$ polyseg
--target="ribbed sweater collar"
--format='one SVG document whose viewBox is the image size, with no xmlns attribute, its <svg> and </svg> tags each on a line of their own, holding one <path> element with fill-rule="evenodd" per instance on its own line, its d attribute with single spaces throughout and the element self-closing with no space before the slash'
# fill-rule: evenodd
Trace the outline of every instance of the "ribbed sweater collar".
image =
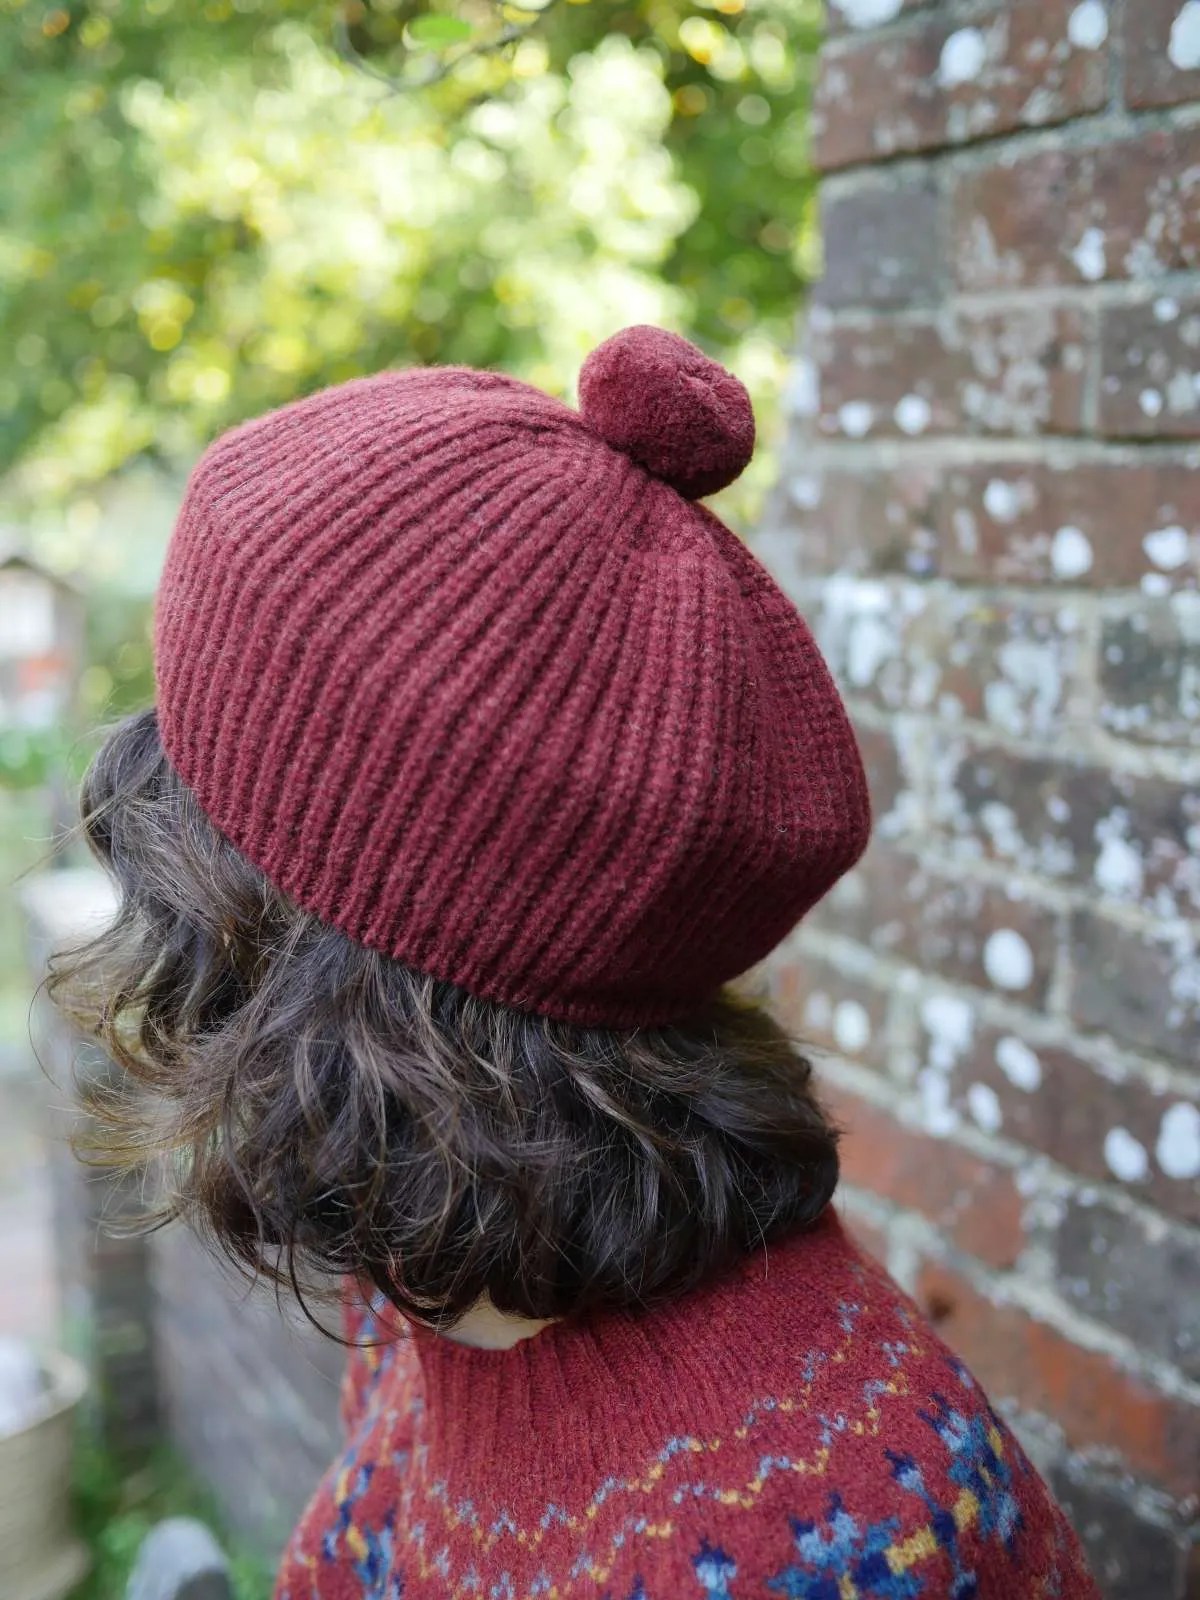
<svg viewBox="0 0 1200 1600">
<path fill-rule="evenodd" d="M 511 1475 L 514 1498 L 526 1490 L 552 1502 L 556 1483 L 564 1488 L 583 1473 L 591 1483 L 665 1449 L 686 1449 L 698 1417 L 714 1428 L 735 1418 L 782 1358 L 794 1364 L 807 1348 L 828 1347 L 837 1321 L 837 1297 L 829 1292 L 848 1245 L 832 1207 L 813 1230 L 771 1245 L 678 1301 L 641 1312 L 609 1310 L 555 1323 L 506 1350 L 471 1347 L 422 1328 L 413 1328 L 430 1470 L 454 1486 Z"/>
</svg>

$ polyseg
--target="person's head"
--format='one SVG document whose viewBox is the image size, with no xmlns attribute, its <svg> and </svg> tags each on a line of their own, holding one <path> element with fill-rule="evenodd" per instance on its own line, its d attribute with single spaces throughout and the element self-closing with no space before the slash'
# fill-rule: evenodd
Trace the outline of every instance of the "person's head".
<svg viewBox="0 0 1200 1600">
<path fill-rule="evenodd" d="M 111 732 L 83 786 L 85 836 L 122 891 L 116 925 L 56 965 L 54 991 L 107 1045 L 125 1077 L 104 1093 L 109 1156 L 127 1166 L 156 1159 L 164 1215 L 183 1215 L 238 1262 L 308 1282 L 353 1271 L 372 1280 L 401 1310 L 445 1326 L 482 1300 L 532 1319 L 673 1297 L 765 1241 L 816 1219 L 837 1182 L 836 1137 L 816 1103 L 805 1058 L 766 1013 L 731 993 L 729 982 L 763 957 L 862 852 L 869 824 L 861 762 L 840 701 L 804 622 L 749 553 L 694 498 L 731 481 L 751 454 L 754 424 L 742 386 L 675 336 L 639 328 L 601 346 L 583 370 L 582 415 L 510 379 L 452 370 L 394 373 L 328 391 L 225 436 L 196 468 L 168 555 L 156 619 L 157 706 Z"/>
</svg>

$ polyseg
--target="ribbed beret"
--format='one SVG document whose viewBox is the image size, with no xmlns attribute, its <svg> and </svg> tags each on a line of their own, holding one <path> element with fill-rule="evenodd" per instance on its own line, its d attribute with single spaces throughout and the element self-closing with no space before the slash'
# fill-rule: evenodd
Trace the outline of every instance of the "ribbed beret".
<svg viewBox="0 0 1200 1600">
<path fill-rule="evenodd" d="M 743 385 L 684 340 L 655 328 L 632 328 L 601 346 L 583 368 L 579 412 L 512 378 L 451 367 L 393 371 L 324 391 L 229 432 L 210 447 L 193 472 L 167 557 L 156 613 L 157 710 L 166 755 L 213 823 L 286 895 L 354 940 L 483 998 L 588 1025 L 650 1025 L 682 1017 L 767 953 L 860 856 L 869 832 L 868 798 L 859 753 L 843 705 L 805 621 L 750 552 L 698 499 L 733 481 L 754 450 L 754 420 Z"/>
</svg>

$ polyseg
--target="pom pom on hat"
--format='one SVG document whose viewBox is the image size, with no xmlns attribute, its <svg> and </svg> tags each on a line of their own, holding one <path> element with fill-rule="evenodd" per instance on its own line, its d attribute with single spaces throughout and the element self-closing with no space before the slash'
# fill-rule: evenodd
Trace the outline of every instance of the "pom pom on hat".
<svg viewBox="0 0 1200 1600">
<path fill-rule="evenodd" d="M 652 326 L 633 326 L 608 339 L 589 356 L 580 375 L 580 411 L 592 431 L 691 500 L 710 495 L 732 483 L 750 462 L 755 442 L 755 423 L 750 398 L 742 382 L 682 337 Z"/>
</svg>

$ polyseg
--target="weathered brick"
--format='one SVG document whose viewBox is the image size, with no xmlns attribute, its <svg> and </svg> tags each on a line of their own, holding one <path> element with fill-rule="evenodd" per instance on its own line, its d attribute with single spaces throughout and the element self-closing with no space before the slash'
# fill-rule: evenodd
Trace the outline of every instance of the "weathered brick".
<svg viewBox="0 0 1200 1600">
<path fill-rule="evenodd" d="M 1049 1485 L 1082 1541 L 1090 1568 L 1106 1600 L 1146 1600 L 1185 1595 L 1188 1554 L 1186 1537 L 1180 1529 L 1165 1526 L 1142 1515 L 1131 1499 L 1127 1482 L 1106 1482 L 1056 1464 L 1049 1471 Z"/>
<path fill-rule="evenodd" d="M 1087 350 L 1094 337 L 1090 315 L 1076 307 L 1018 306 L 1006 311 L 986 314 L 959 311 L 951 320 L 949 338 L 952 349 L 961 352 L 966 374 L 958 395 L 962 430 L 1001 434 L 1076 433 L 1083 427 Z"/>
<path fill-rule="evenodd" d="M 1198 1320 L 1191 1284 L 1175 1295 L 1200 1218 L 1200 1109 L 1186 1095 L 1200 1038 L 1200 798 L 1179 768 L 1200 739 L 1200 121 L 1200 46 L 1189 66 L 1200 0 L 930 0 L 834 0 L 817 93 L 816 159 L 839 172 L 824 187 L 826 280 L 815 293 L 800 425 L 769 543 L 875 748 L 866 754 L 891 802 L 868 855 L 817 911 L 793 951 L 831 935 L 818 1018 L 829 1046 L 840 1004 L 867 1009 L 870 1041 L 826 1065 L 825 1076 L 868 1091 L 847 1147 L 849 1216 L 909 1274 L 916 1213 L 959 1251 L 1013 1264 L 1000 1299 L 1057 1296 L 1060 1313 L 994 1307 L 968 1283 L 925 1275 L 926 1299 L 998 1394 L 1051 1417 L 1090 1458 L 1071 1461 L 1064 1490 L 1112 1600 L 1182 1600 L 1200 1581 L 1154 1488 L 1182 1498 L 1200 1486 L 1200 1415 L 1124 1366 L 1075 1344 L 1108 1326 L 1148 1355 L 1197 1373 L 1188 1322 Z M 1059 1206 L 1050 1172 L 1027 1216 L 1037 1248 L 971 1238 L 988 1191 L 976 1172 L 957 1170 L 993 1137 L 1096 1187 L 1096 1207 Z M 1129 120 L 1107 102 L 1109 79 L 1133 106 L 1189 105 L 1187 111 Z M 893 982 L 881 1056 L 871 1004 L 887 987 Z M 995 135 L 1061 119 L 1076 126 L 993 142 Z M 1055 1464 L 1059 1441 L 1031 1415 L 1030 1429 Z M 1144 1234 L 1120 1214 L 1124 1194 L 1135 1218 L 1160 1217 Z"/>
<path fill-rule="evenodd" d="M 1069 28 L 1079 0 L 1017 0 L 974 15 L 969 26 L 935 13 L 918 19 L 905 31 L 840 40 L 824 51 L 814 104 L 815 156 L 822 169 L 955 144 L 1024 127 L 1050 124 L 1101 106 L 1107 94 L 1108 30 Z"/>
<path fill-rule="evenodd" d="M 1099 431 L 1107 436 L 1139 438 L 1200 436 L 1200 296 L 1176 296 L 1165 294 L 1144 305 L 1105 307 L 1101 324 L 1101 387 Z"/>
<path fill-rule="evenodd" d="M 1070 1447 L 1080 1450 L 1115 1450 L 1135 1472 L 1181 1498 L 1195 1493 L 1200 1457 L 1200 1417 L 1195 1408 L 1156 1389 L 1103 1354 L 1080 1347 L 1051 1327 L 1012 1305 L 996 1305 L 960 1275 L 943 1264 L 929 1262 L 921 1269 L 916 1297 L 938 1325 L 938 1330 L 980 1378 L 995 1402 L 1013 1400 L 1026 1409 L 1051 1416 L 1063 1430 Z"/>
<path fill-rule="evenodd" d="M 1156 131 L 1083 149 L 1065 148 L 1045 150 L 962 175 L 952 203 L 956 282 L 963 288 L 976 291 L 1124 278 L 1147 279 L 1200 267 L 1200 127 Z"/>
<path fill-rule="evenodd" d="M 874 1221 L 855 1204 L 845 1189 L 840 1189 L 837 1204 L 847 1230 L 860 1247 L 882 1264 L 886 1264 L 890 1249 L 890 1238 L 887 1228 Z"/>
<path fill-rule="evenodd" d="M 905 776 L 900 752 L 890 729 L 860 725 L 855 729 L 867 776 L 873 816 L 876 824 L 893 809 L 905 789 Z"/>
<path fill-rule="evenodd" d="M 1102 1203 L 1085 1206 L 1072 1201 L 1052 1238 L 1058 1292 L 1087 1315 L 1127 1336 L 1142 1349 L 1175 1365 L 1190 1378 L 1200 1376 L 1200 1234 L 1188 1229 L 1149 1228 Z"/>
<path fill-rule="evenodd" d="M 884 991 L 843 973 L 830 962 L 806 954 L 776 958 L 768 967 L 768 996 L 777 1019 L 805 1045 L 885 1070 L 887 1062 L 886 1032 L 888 997 Z"/>
<path fill-rule="evenodd" d="M 1200 474 L 1187 462 L 1126 463 L 1097 461 L 1056 467 L 1032 461 L 957 468 L 949 472 L 938 496 L 938 547 L 935 564 L 939 575 L 1000 582 L 1098 587 L 1132 586 L 1144 582 L 1152 592 L 1195 585 L 1200 574 Z"/>
<path fill-rule="evenodd" d="M 952 432 L 959 426 L 961 413 L 957 397 L 965 376 L 962 355 L 948 349 L 940 327 L 932 320 L 900 321 L 880 318 L 865 326 L 832 323 L 813 332 L 812 351 L 819 377 L 818 431 L 830 436 L 873 437 Z"/>
<path fill-rule="evenodd" d="M 1078 884 L 1110 899 L 1141 905 L 1166 918 L 1200 916 L 1200 794 L 1194 785 L 1133 777 L 1088 763 L 1022 756 L 950 736 L 942 741 L 937 757 L 939 791 L 934 808 L 939 824 L 952 836 L 956 856 L 1006 861 L 1036 875 Z"/>
<path fill-rule="evenodd" d="M 1200 1051 L 1200 964 L 1196 952 L 1198 927 L 1185 923 L 1164 923 L 1151 932 L 1128 928 L 1089 911 L 1080 911 L 1073 916 L 1071 931 L 1072 968 L 1069 1011 L 1081 1027 L 1108 1033 L 1127 1043 L 1191 1065 Z"/>
<path fill-rule="evenodd" d="M 1089 655 L 1078 613 L 1070 606 L 1045 607 L 990 599 L 967 591 L 932 591 L 914 582 L 895 586 L 840 576 L 825 585 L 816 619 L 818 635 L 836 675 L 848 690 L 889 711 L 938 710 L 948 721 L 964 717 L 983 720 L 1014 736 L 1051 736 L 1078 714 Z"/>
<path fill-rule="evenodd" d="M 936 515 L 936 492 L 941 479 L 941 469 L 919 462 L 889 470 L 805 470 L 792 474 L 786 485 L 788 506 L 780 531 L 791 544 L 785 555 L 802 574 L 890 572 L 926 575 L 932 571 Z"/>
<path fill-rule="evenodd" d="M 1189 744 L 1200 742 L 1200 599 L 1193 593 L 1180 593 L 1164 603 L 1149 603 L 1137 614 L 1108 621 L 1102 630 L 1100 672 L 1102 699 L 1099 716 L 1103 726 L 1132 740 Z"/>
<path fill-rule="evenodd" d="M 994 1266 L 1005 1267 L 1016 1261 L 1023 1247 L 1022 1201 L 1010 1171 L 979 1158 L 974 1153 L 947 1140 L 935 1138 L 893 1118 L 876 1105 L 828 1083 L 822 1087 L 822 1097 L 846 1132 L 841 1148 L 843 1174 L 848 1182 L 925 1216 L 948 1233 L 963 1250 Z"/>
<path fill-rule="evenodd" d="M 1134 1196 L 1181 1220 L 1200 1223 L 1200 1114 L 1192 1102 L 1175 1093 L 1157 1093 L 1137 1077 L 1104 1072 L 1068 1049 L 1038 1044 L 1014 1030 L 980 1025 L 973 1015 L 963 1014 L 965 1025 L 949 1047 L 936 1008 L 920 1019 L 919 1058 L 927 1063 L 940 1048 L 947 1089 L 945 1105 L 955 1116 L 1041 1152 L 1078 1175 L 1121 1186 Z"/>
<path fill-rule="evenodd" d="M 1051 736 L 1077 714 L 1077 694 L 1088 656 L 1078 613 L 1066 606 L 1044 611 L 1031 604 L 988 603 L 987 598 L 968 593 L 959 595 L 954 631 L 948 640 L 936 705 L 949 720 L 960 714 L 981 719 L 1014 736 Z M 937 648 L 937 629 L 932 620 L 928 635 L 917 630 L 915 643 L 930 651 Z M 918 679 L 915 687 L 924 689 L 924 682 Z M 924 669 L 928 656 L 917 663 Z"/>
<path fill-rule="evenodd" d="M 1200 98 L 1200 20 L 1195 6 L 1184 0 L 1137 0 L 1136 7 L 1125 9 L 1126 103 L 1137 108 L 1173 105 Z"/>
<path fill-rule="evenodd" d="M 849 30 L 860 31 L 891 22 L 900 15 L 925 7 L 939 4 L 941 0 L 826 0 L 826 30 L 832 36 Z"/>
<path fill-rule="evenodd" d="M 837 271 L 825 275 L 814 291 L 814 301 L 829 308 L 858 305 L 879 307 L 930 304 L 939 299 L 943 278 L 943 258 L 940 243 L 940 198 L 934 178 L 924 176 L 913 179 L 884 178 L 825 193 L 822 202 L 822 231 L 827 259 L 838 261 Z"/>
<path fill-rule="evenodd" d="M 877 838 L 860 864 L 840 882 L 813 917 L 813 926 L 846 935 L 879 953 L 912 963 L 924 972 L 1021 997 L 1032 1005 L 1043 1005 L 1053 970 L 1058 940 L 1056 916 L 1044 908 L 989 884 L 940 876 L 913 857 Z"/>
<path fill-rule="evenodd" d="M 881 317 L 867 325 L 835 323 L 813 329 L 812 352 L 819 378 L 818 431 L 833 437 L 900 437 L 963 431 L 1026 435 L 1042 432 L 1077 432 L 1083 424 L 1084 371 L 1089 330 L 1086 317 L 1078 309 L 1033 307 L 986 315 L 964 313 L 935 320 L 902 321 Z"/>
</svg>

